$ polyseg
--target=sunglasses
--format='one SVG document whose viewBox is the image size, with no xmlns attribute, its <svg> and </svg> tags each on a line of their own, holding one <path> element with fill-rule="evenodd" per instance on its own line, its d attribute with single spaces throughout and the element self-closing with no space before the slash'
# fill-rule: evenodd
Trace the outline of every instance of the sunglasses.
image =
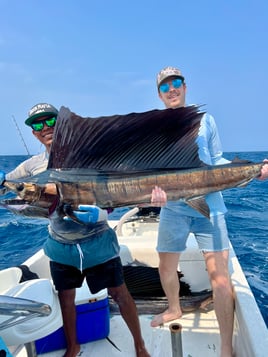
<svg viewBox="0 0 268 357">
<path fill-rule="evenodd" d="M 57 118 L 55 116 L 53 117 L 36 122 L 35 122 L 31 124 L 31 128 L 35 131 L 42 131 L 44 127 L 44 125 L 45 123 L 47 127 L 54 127 L 56 123 Z"/>
<path fill-rule="evenodd" d="M 183 83 L 182 79 L 178 78 L 176 78 L 171 80 L 172 86 L 176 89 L 180 88 L 181 87 Z M 159 86 L 159 90 L 164 93 L 167 93 L 170 89 L 170 84 L 168 83 L 164 83 Z"/>
</svg>

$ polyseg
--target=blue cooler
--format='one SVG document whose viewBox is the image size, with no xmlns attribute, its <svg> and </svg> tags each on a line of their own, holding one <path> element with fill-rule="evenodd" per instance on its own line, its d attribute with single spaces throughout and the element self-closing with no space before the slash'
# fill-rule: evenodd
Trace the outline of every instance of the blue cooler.
<svg viewBox="0 0 268 357">
<path fill-rule="evenodd" d="M 108 335 L 110 330 L 109 317 L 109 305 L 107 289 L 103 289 L 96 294 L 91 294 L 85 282 L 84 282 L 83 286 L 76 290 L 76 297 L 75 301 L 77 314 L 77 338 L 79 343 L 81 344 L 106 338 Z M 66 342 L 63 327 L 60 327 L 59 329 L 47 336 L 35 341 L 36 350 L 37 354 L 45 353 L 61 349 L 66 349 Z"/>
<path fill-rule="evenodd" d="M 2 339 L 0 335 L 0 356 L 11 357 L 12 357 L 12 356 L 9 350 L 3 340 Z"/>
</svg>

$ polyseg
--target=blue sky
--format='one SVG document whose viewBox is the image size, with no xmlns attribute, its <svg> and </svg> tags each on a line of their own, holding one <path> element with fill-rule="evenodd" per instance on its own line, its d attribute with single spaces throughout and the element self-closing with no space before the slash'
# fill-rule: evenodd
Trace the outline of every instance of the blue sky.
<svg viewBox="0 0 268 357">
<path fill-rule="evenodd" d="M 133 1 L 119 0 L 94 1 L 88 0 L 0 0 L 0 83 L 1 107 L 0 155 L 27 154 L 12 117 L 14 116 L 31 155 L 44 150 L 31 133 L 31 129 L 24 124 L 29 108 L 39 102 L 48 102 L 58 107 L 63 105 L 82 116 L 96 116 L 140 112 L 164 107 L 158 98 L 155 82 L 156 74 L 161 68 L 169 65 L 179 67 L 185 76 L 188 88 L 187 103 L 205 104 L 205 109 L 215 117 L 219 130 L 224 151 L 268 151 L 268 117 L 266 108 L 268 89 L 268 0 L 221 0 L 193 0 L 181 1 L 137 0 Z"/>
</svg>

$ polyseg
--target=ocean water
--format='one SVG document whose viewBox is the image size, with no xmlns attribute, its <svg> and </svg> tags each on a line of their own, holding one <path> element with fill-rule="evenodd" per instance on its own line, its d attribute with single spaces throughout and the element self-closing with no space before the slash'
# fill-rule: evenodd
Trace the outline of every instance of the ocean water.
<svg viewBox="0 0 268 357">
<path fill-rule="evenodd" d="M 228 209 L 227 220 L 229 235 L 231 241 L 259 307 L 267 326 L 268 326 L 268 232 L 268 180 L 264 181 L 254 180 L 245 187 L 226 190 L 223 193 L 226 205 Z M 34 253 L 41 248 L 47 236 L 47 220 L 27 218 L 14 215 L 10 212 L 0 207 L 0 269 L 20 264 Z M 247 159 L 256 162 L 261 162 L 264 158 L 268 158 L 268 152 L 229 152 L 224 155 L 227 159 L 232 159 L 237 156 L 242 159 Z M 27 158 L 27 156 L 0 156 L 0 170 L 8 172 L 14 168 L 21 162 Z M 126 210 L 122 209 L 117 209 L 111 214 L 117 218 Z"/>
</svg>

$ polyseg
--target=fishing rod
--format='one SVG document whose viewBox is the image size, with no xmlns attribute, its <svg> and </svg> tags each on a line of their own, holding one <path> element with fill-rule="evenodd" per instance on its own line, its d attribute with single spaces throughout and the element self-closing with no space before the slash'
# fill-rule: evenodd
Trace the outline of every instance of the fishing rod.
<svg viewBox="0 0 268 357">
<path fill-rule="evenodd" d="M 13 114 L 12 117 L 12 118 L 15 124 L 17 130 L 19 134 L 25 148 L 29 156 L 30 156 L 30 153 L 26 144 L 26 142 L 25 142 L 19 127 Z"/>
</svg>

